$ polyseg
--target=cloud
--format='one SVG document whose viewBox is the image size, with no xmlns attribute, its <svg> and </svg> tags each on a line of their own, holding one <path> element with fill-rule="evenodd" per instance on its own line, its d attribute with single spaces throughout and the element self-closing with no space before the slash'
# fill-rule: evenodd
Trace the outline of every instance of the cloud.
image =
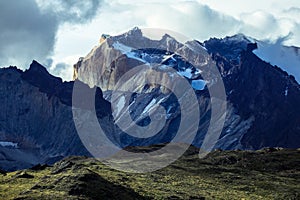
<svg viewBox="0 0 300 200">
<path fill-rule="evenodd" d="M 81 55 L 71 55 L 73 56 L 68 56 L 63 58 L 58 61 L 54 61 L 48 64 L 50 65 L 47 66 L 51 66 L 48 69 L 50 73 L 56 76 L 63 78 L 63 80 L 67 80 L 68 81 L 73 79 L 73 66 L 78 60 L 80 56 Z"/>
<path fill-rule="evenodd" d="M 253 0 L 257 3 L 234 0 L 224 1 L 199 0 L 197 1 L 168 0 L 164 1 L 154 0 L 150 1 L 132 0 L 114 0 L 116 1 L 105 0 L 101 10 L 89 25 L 77 26 L 68 25 L 63 27 L 60 31 L 56 47 L 57 52 L 62 52 L 55 55 L 55 60 L 59 61 L 65 57 L 71 55 L 79 55 L 84 56 L 96 45 L 101 34 L 104 33 L 114 35 L 123 33 L 136 26 L 143 28 L 153 28 L 168 29 L 179 33 L 193 39 L 203 41 L 212 37 L 222 37 L 242 33 L 260 40 L 268 40 L 274 43 L 278 38 L 293 34 L 283 43 L 289 45 L 296 45 L 300 46 L 299 21 L 300 18 L 297 5 L 300 1 L 288 0 L 287 2 L 271 1 L 262 2 L 258 0 Z M 73 60 L 74 64 L 78 58 Z"/>
<path fill-rule="evenodd" d="M 48 1 L 52 3 L 43 4 L 40 2 L 46 2 L 41 0 L 24 0 L 20 1 L 16 0 L 0 0 L 0 25 L 1 29 L 0 34 L 0 66 L 16 65 L 21 68 L 27 68 L 31 61 L 35 59 L 43 63 L 48 63 L 49 59 L 52 55 L 56 39 L 56 34 L 61 24 L 68 23 L 85 23 L 95 16 L 100 5 L 100 0 L 87 0 L 82 2 L 74 1 L 66 1 L 60 0 Z"/>
<path fill-rule="evenodd" d="M 288 9 L 284 10 L 282 14 L 283 14 L 283 17 L 286 17 L 299 23 L 300 23 L 300 7 L 291 7 Z"/>
<path fill-rule="evenodd" d="M 287 34 L 289 33 L 289 31 L 285 29 L 285 26 L 281 26 L 280 21 L 277 19 L 272 15 L 263 11 L 254 11 L 256 12 L 242 14 L 240 19 L 243 24 L 241 27 L 240 32 L 241 32 L 247 35 L 250 35 L 255 38 L 264 39 L 273 39 L 278 38 L 278 35 Z"/>
<path fill-rule="evenodd" d="M 54 13 L 58 19 L 58 20 L 62 22 L 79 23 L 84 23 L 91 19 L 95 16 L 100 5 L 100 1 L 98 0 L 73 1 L 59 0 L 43 1 L 45 0 L 36 0 L 39 6 L 43 12 L 50 13 Z"/>
<path fill-rule="evenodd" d="M 72 79 L 73 71 L 69 64 L 64 62 L 59 62 L 61 63 L 58 63 L 54 66 L 50 68 L 50 73 L 60 77 L 62 77 L 66 80 L 67 78 L 67 80 L 71 80 Z"/>
<path fill-rule="evenodd" d="M 102 6 L 101 11 L 89 25 L 73 25 L 68 24 L 63 26 L 58 33 L 58 39 L 56 45 L 56 51 L 61 53 L 54 55 L 54 64 L 61 62 L 67 63 L 69 67 L 67 70 L 71 71 L 72 65 L 77 61 L 80 56 L 84 56 L 96 45 L 101 34 L 105 33 L 113 35 L 123 33 L 136 26 L 166 29 L 180 33 L 192 39 L 206 39 L 210 37 L 220 37 L 224 34 L 230 35 L 235 33 L 235 29 L 239 29 L 239 22 L 234 18 L 217 12 L 205 5 L 190 1 L 191 2 L 158 1 L 160 2 L 148 1 L 125 1 L 106 1 Z M 73 56 L 73 60 L 69 59 L 69 62 L 62 61 L 71 55 L 79 55 L 78 57 Z M 71 80 L 68 78 L 73 76 L 64 76 L 64 80 Z M 61 73 L 53 72 L 56 75 L 61 76 Z"/>
<path fill-rule="evenodd" d="M 284 37 L 289 36 L 286 40 L 281 40 L 283 45 L 291 45 L 300 46 L 299 40 L 299 36 L 300 36 L 298 31 L 300 27 L 299 23 L 297 21 L 299 20 L 298 17 L 293 17 L 298 14 L 295 13 L 283 11 L 281 14 L 273 15 L 264 11 L 256 11 L 252 13 L 245 13 L 241 15 L 240 21 L 243 23 L 239 31 L 247 35 L 260 40 L 265 40 L 274 43 L 280 41 L 280 38 Z"/>
<path fill-rule="evenodd" d="M 206 4 L 201 3 L 202 1 L 165 1 L 161 2 L 153 1 L 127 1 L 116 0 L 112 2 L 107 1 L 105 7 L 95 20 L 91 28 L 85 26 L 85 30 L 91 33 L 89 37 L 93 35 L 96 37 L 104 32 L 114 34 L 126 31 L 135 26 L 169 29 L 180 33 L 194 39 L 202 41 L 214 37 L 223 37 L 239 33 L 243 33 L 249 36 L 259 39 L 270 39 L 275 41 L 277 38 L 288 35 L 291 31 L 298 30 L 297 26 L 300 22 L 299 9 L 296 5 L 296 1 L 290 1 L 292 6 L 286 10 L 282 6 L 283 3 L 272 1 L 264 2 L 261 6 L 255 5 L 249 2 L 243 2 L 234 0 L 230 0 L 229 3 L 217 1 L 204 1 Z M 291 38 L 290 42 L 296 43 L 300 43 L 296 40 Z M 94 42 L 98 39 L 94 37 Z M 217 8 L 213 9 L 210 5 Z"/>
<path fill-rule="evenodd" d="M 164 6 L 162 10 L 158 10 L 154 7 L 150 10 L 149 14 L 146 19 L 146 25 L 152 27 L 160 27 L 165 28 L 179 32 L 184 34 L 192 38 L 204 38 L 215 37 L 220 36 L 224 34 L 232 34 L 238 29 L 239 25 L 239 21 L 230 16 L 217 12 L 213 10 L 209 7 L 205 5 L 195 2 L 179 2 L 181 3 L 171 4 L 171 6 Z"/>
<path fill-rule="evenodd" d="M 124 31 L 129 28 L 136 26 L 167 29 L 181 33 L 191 38 L 206 39 L 212 36 L 219 36 L 225 34 L 230 34 L 236 31 L 239 26 L 239 21 L 232 17 L 218 12 L 203 4 L 193 1 L 164 1 L 159 3 L 154 1 L 150 1 L 146 3 L 141 2 L 133 5 L 129 3 L 122 3 L 119 0 L 119 3 L 108 3 L 107 8 L 103 10 L 103 11 L 95 21 L 106 24 L 105 19 L 108 18 L 104 16 L 110 16 L 109 20 L 115 22 L 111 25 L 108 24 L 108 28 L 113 25 L 117 27 L 122 27 L 116 29 Z"/>
<path fill-rule="evenodd" d="M 0 34 L 0 66 L 9 65 L 19 65 L 24 66 L 25 63 L 29 63 L 33 59 L 41 59 L 47 57 L 52 50 L 55 40 L 55 33 L 58 27 L 58 23 L 56 18 L 41 13 L 37 5 L 34 1 L 27 0 L 18 2 L 9 0 L 0 1 L 0 25 L 1 29 Z"/>
</svg>

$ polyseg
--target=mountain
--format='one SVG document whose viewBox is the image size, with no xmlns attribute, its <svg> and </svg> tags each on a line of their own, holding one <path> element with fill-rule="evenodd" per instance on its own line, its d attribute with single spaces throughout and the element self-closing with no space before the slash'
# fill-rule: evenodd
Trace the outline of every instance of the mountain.
<svg viewBox="0 0 300 200">
<path fill-rule="evenodd" d="M 295 81 L 294 77 L 290 75 L 277 66 L 273 66 L 263 61 L 252 52 L 257 46 L 250 43 L 246 40 L 234 40 L 228 43 L 230 50 L 232 43 L 235 47 L 237 41 L 247 43 L 247 49 L 242 51 L 239 56 L 239 63 L 235 65 L 236 59 L 232 59 L 226 58 L 223 47 L 216 51 L 214 48 L 215 45 L 222 43 L 223 40 L 212 39 L 204 43 L 207 49 L 211 52 L 219 67 L 222 74 L 226 74 L 223 78 L 225 86 L 229 92 L 228 96 L 228 100 L 234 104 L 238 109 L 238 113 L 243 117 L 253 116 L 254 120 L 251 127 L 243 137 L 242 143 L 247 144 L 246 146 L 251 146 L 255 149 L 265 146 L 276 146 L 297 147 L 299 136 L 299 84 Z M 236 70 L 235 72 L 230 70 Z M 226 44 L 225 51 L 226 53 Z"/>
<path fill-rule="evenodd" d="M 300 143 L 300 87 L 295 78 L 280 68 L 263 61 L 252 52 L 258 46 L 242 34 L 221 39 L 213 38 L 202 43 L 198 41 L 179 42 L 173 37 L 166 34 L 159 40 L 153 40 L 145 37 L 140 29 L 135 28 L 119 36 L 103 35 L 101 42 L 85 57 L 81 58 L 74 66 L 74 82 L 65 82 L 49 74 L 45 68 L 34 60 L 29 69 L 23 72 L 15 67 L 0 68 L 0 169 L 13 170 L 31 167 L 39 163 L 51 164 L 60 159 L 72 155 L 80 155 L 91 156 L 91 151 L 85 147 L 94 147 L 100 152 L 109 153 L 113 143 L 115 151 L 131 146 L 147 146 L 155 144 L 166 144 L 170 141 L 193 145 L 200 148 L 206 141 L 209 129 L 217 136 L 208 149 L 260 149 L 264 147 L 275 147 L 298 148 Z M 211 90 L 217 90 L 224 83 L 226 98 L 226 112 L 216 112 L 212 110 L 217 103 L 217 108 L 223 108 L 225 101 L 215 101 L 222 96 L 211 96 Z M 212 72 L 212 66 L 216 66 L 223 80 L 218 79 L 218 74 Z M 98 138 L 97 131 L 100 124 L 105 134 Z M 178 136 L 179 129 L 182 133 Z M 218 127 L 224 123 L 224 127 Z"/>
<path fill-rule="evenodd" d="M 300 137 L 300 88 L 294 77 L 290 75 L 277 66 L 273 66 L 259 58 L 253 51 L 257 51 L 257 43 L 252 43 L 252 40 L 241 34 L 221 39 L 213 38 L 202 43 L 195 41 L 189 41 L 183 44 L 179 42 L 174 38 L 166 34 L 159 40 L 152 40 L 143 36 L 141 29 L 135 28 L 126 33 L 118 36 L 108 36 L 85 57 L 80 60 L 74 67 L 75 77 L 91 86 L 97 85 L 103 90 L 104 97 L 112 103 L 115 122 L 127 121 L 128 127 L 135 123 L 146 127 L 151 121 L 148 117 L 140 117 L 157 110 L 158 105 L 162 105 L 167 112 L 165 118 L 166 124 L 157 135 L 147 138 L 140 139 L 123 133 L 116 138 L 122 138 L 122 141 L 116 141 L 126 146 L 146 145 L 167 142 L 175 137 L 181 118 L 181 111 L 178 102 L 172 93 L 160 85 L 168 85 L 169 81 L 175 82 L 179 79 L 171 79 L 176 75 L 183 77 L 190 85 L 197 97 L 199 108 L 201 114 L 199 126 L 193 145 L 200 147 L 205 139 L 205 135 L 210 124 L 211 110 L 211 105 L 209 89 L 217 85 L 214 74 L 207 75 L 208 80 L 204 80 L 202 72 L 209 71 L 210 64 L 215 63 L 223 79 L 227 100 L 226 121 L 222 132 L 214 148 L 229 149 L 257 149 L 277 146 L 291 148 L 299 147 Z M 142 65 L 147 66 L 144 71 L 137 75 L 132 75 L 126 82 L 118 83 L 123 77 L 125 73 Z M 152 73 L 151 69 L 165 74 L 159 78 L 160 84 L 149 84 L 149 78 Z M 214 123 L 221 123 L 222 115 L 220 114 Z M 118 93 L 118 98 L 111 98 L 111 93 Z M 128 112 L 134 121 L 128 122 Z M 139 87 L 131 88 L 135 81 Z M 191 127 L 199 122 L 189 122 Z M 127 108 L 124 102 L 130 103 Z M 190 106 L 195 108 L 195 104 Z"/>
<path fill-rule="evenodd" d="M 13 170 L 31 167 L 39 163 L 52 163 L 68 155 L 90 155 L 83 145 L 77 134 L 73 120 L 72 109 L 72 98 L 73 82 L 64 82 L 59 78 L 50 75 L 44 67 L 35 61 L 33 61 L 29 69 L 24 72 L 14 67 L 4 68 L 0 69 L 0 143 L 0 168 L 7 170 Z M 109 103 L 102 98 L 102 94 L 99 94 L 99 100 L 103 107 L 109 107 Z M 110 115 L 107 110 L 101 109 L 105 115 Z M 88 87 L 82 83 L 83 86 Z"/>
<path fill-rule="evenodd" d="M 235 60 L 226 59 L 226 54 L 222 53 L 223 49 L 216 51 L 211 47 L 212 39 L 204 43 L 207 49 L 213 54 L 222 74 L 226 74 L 223 78 L 225 86 L 229 92 L 228 96 L 228 100 L 234 104 L 238 109 L 238 113 L 244 117 L 254 116 L 253 124 L 243 137 L 242 143 L 247 144 L 246 146 L 252 146 L 256 149 L 265 146 L 276 146 L 297 147 L 299 136 L 299 84 L 295 81 L 294 77 L 288 74 L 280 68 L 269 64 L 263 61 L 251 51 L 257 49 L 257 44 L 253 45 L 244 39 L 242 43 L 247 43 L 247 49 L 241 52 L 239 56 L 239 64 L 235 66 Z M 236 42 L 230 43 L 227 44 L 236 46 Z M 222 73 L 222 66 L 225 66 L 224 71 Z M 226 70 L 226 66 L 228 66 L 229 71 Z M 236 70 L 238 71 L 232 72 L 229 70 Z M 217 45 L 220 41 L 216 40 Z"/>
</svg>

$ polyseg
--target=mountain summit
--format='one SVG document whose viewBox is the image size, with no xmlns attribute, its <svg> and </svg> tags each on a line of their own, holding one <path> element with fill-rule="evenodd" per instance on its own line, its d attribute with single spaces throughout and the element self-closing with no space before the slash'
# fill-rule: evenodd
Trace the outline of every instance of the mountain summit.
<svg viewBox="0 0 300 200">
<path fill-rule="evenodd" d="M 105 42 L 96 47 L 81 61 L 75 65 L 75 71 L 78 79 L 92 86 L 99 86 L 104 92 L 104 97 L 119 109 L 112 110 L 116 120 L 120 121 L 127 116 L 123 113 L 128 110 L 135 122 L 146 125 L 150 122 L 148 117 L 140 119 L 141 114 L 148 113 L 158 105 L 162 105 L 167 110 L 166 117 L 166 126 L 154 137 L 141 140 L 126 135 L 122 135 L 124 145 L 146 145 L 170 141 L 174 136 L 180 120 L 180 108 L 173 96 L 167 93 L 160 87 L 146 85 L 149 74 L 145 74 L 134 79 L 140 83 L 141 88 L 136 88 L 134 96 L 124 93 L 112 101 L 110 96 L 112 91 L 119 90 L 115 86 L 125 73 L 140 65 L 148 65 L 153 68 L 153 63 L 159 63 L 159 70 L 164 71 L 171 77 L 170 73 L 176 73 L 185 78 L 189 83 L 197 96 L 199 106 L 201 114 L 199 129 L 193 144 L 200 147 L 208 127 L 211 113 L 211 104 L 208 88 L 214 86 L 214 77 L 210 75 L 210 81 L 204 80 L 200 72 L 206 71 L 211 63 L 215 63 L 223 79 L 227 97 L 227 114 L 224 128 L 215 148 L 230 149 L 257 149 L 276 146 L 294 148 L 299 147 L 300 141 L 300 89 L 299 85 L 293 77 L 278 67 L 265 62 L 253 53 L 258 47 L 254 40 L 241 34 L 221 39 L 213 38 L 202 43 L 195 41 L 189 41 L 183 44 L 167 34 L 159 40 L 153 40 L 145 37 L 140 29 L 136 28 L 124 34 L 107 38 Z M 123 89 L 129 88 L 132 81 L 122 85 Z M 165 76 L 160 78 L 164 84 L 170 80 Z M 125 107 L 122 101 L 129 101 L 129 106 Z M 171 72 L 167 69 L 175 70 Z"/>
</svg>

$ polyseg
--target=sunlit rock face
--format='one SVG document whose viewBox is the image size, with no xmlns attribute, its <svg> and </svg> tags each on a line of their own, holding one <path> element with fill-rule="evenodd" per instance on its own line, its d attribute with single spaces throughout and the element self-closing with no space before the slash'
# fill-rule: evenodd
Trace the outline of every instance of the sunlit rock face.
<svg viewBox="0 0 300 200">
<path fill-rule="evenodd" d="M 182 44 L 178 42 L 173 38 L 167 34 L 163 36 L 161 40 L 152 40 L 143 36 L 141 30 L 136 28 L 120 36 L 108 37 L 97 46 L 81 61 L 74 65 L 74 77 L 90 85 L 91 87 L 95 85 L 99 86 L 103 90 L 114 90 L 116 84 L 122 76 L 136 66 L 145 65 L 154 66 L 155 64 L 159 64 L 166 66 L 165 70 L 169 67 L 172 61 L 176 63 L 177 50 L 181 53 L 185 52 L 184 56 L 190 56 L 184 59 L 186 60 L 191 59 L 193 56 L 198 57 L 199 55 L 187 55 L 194 53 L 192 51 Z M 147 78 L 151 72 L 148 69 L 142 77 L 134 77 L 139 79 L 137 81 L 143 85 L 147 82 Z M 169 81 L 166 75 L 162 75 L 161 79 L 164 84 Z M 207 59 L 209 59 L 207 55 L 203 54 L 201 60 L 202 64 Z M 179 69 L 176 71 L 182 71 L 183 74 L 185 69 Z M 201 49 L 201 45 L 199 43 L 197 47 Z M 194 68 L 194 73 L 197 71 Z M 198 76 L 200 75 L 198 70 Z"/>
</svg>

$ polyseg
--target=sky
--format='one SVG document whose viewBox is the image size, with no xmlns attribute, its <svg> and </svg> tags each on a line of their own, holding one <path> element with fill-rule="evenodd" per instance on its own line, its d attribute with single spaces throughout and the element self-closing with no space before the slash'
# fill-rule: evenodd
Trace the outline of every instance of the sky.
<svg viewBox="0 0 300 200">
<path fill-rule="evenodd" d="M 73 64 L 77 62 L 78 58 L 86 55 L 97 43 L 102 33 L 113 35 L 123 33 L 136 26 L 143 28 L 161 28 L 177 32 L 190 38 L 203 41 L 212 37 L 223 37 L 241 33 L 259 40 L 265 40 L 274 43 L 285 38 L 282 42 L 286 45 L 300 46 L 300 0 L 191 0 L 187 1 L 179 0 L 89 0 L 82 1 L 60 0 L 0 0 L 0 67 L 6 67 L 11 65 L 23 69 L 27 69 L 33 59 L 43 64 L 53 74 L 61 77 L 65 80 L 71 80 L 73 71 Z"/>
</svg>

